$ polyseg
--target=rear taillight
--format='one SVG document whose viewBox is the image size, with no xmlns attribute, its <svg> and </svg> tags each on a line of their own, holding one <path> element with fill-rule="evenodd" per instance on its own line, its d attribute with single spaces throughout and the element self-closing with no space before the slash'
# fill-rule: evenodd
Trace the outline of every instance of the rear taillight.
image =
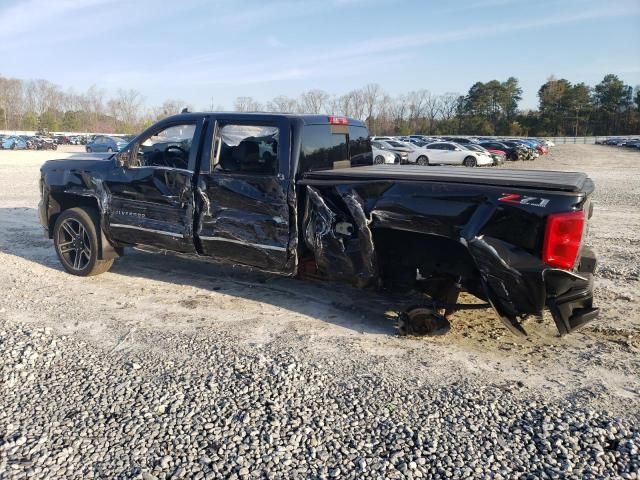
<svg viewBox="0 0 640 480">
<path fill-rule="evenodd" d="M 574 267 L 579 252 L 585 225 L 585 215 L 583 211 L 576 211 L 549 215 L 546 226 L 543 249 L 543 261 L 547 264 L 554 267 L 570 270 Z"/>
<path fill-rule="evenodd" d="M 348 125 L 348 118 L 346 117 L 333 116 L 329 116 L 329 124 L 334 125 Z"/>
</svg>

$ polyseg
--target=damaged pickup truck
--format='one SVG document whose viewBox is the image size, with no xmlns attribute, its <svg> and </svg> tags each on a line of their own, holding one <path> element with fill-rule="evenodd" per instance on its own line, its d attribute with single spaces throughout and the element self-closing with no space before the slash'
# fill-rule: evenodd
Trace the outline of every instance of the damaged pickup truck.
<svg viewBox="0 0 640 480">
<path fill-rule="evenodd" d="M 427 334 L 447 328 L 449 314 L 463 308 L 492 308 L 512 332 L 525 335 L 521 320 L 549 309 L 561 335 L 572 332 L 597 316 L 592 300 L 595 255 L 582 244 L 591 212 L 592 181 L 583 173 L 443 167 L 373 165 L 367 128 L 362 122 L 338 116 L 228 113 L 185 113 L 165 119 L 143 132 L 119 153 L 103 156 L 96 154 L 46 162 L 41 168 L 39 217 L 66 272 L 86 277 L 107 271 L 127 247 L 141 246 L 211 258 L 285 275 L 352 283 L 358 287 L 400 292 L 415 292 L 424 302 L 402 315 L 401 332 Z M 460 291 L 467 291 L 485 303 L 466 305 L 457 303 Z"/>
</svg>

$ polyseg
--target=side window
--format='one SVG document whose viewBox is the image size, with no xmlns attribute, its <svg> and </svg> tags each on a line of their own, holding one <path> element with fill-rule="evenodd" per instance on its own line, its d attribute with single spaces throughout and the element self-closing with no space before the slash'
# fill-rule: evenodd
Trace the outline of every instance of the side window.
<svg viewBox="0 0 640 480">
<path fill-rule="evenodd" d="M 300 157 L 301 171 L 328 170 L 335 168 L 339 168 L 349 162 L 348 158 L 347 135 L 343 133 L 332 133 L 329 125 L 306 125 L 303 129 L 302 141 Z"/>
<path fill-rule="evenodd" d="M 250 173 L 264 175 L 276 175 L 278 167 L 279 129 L 275 126 L 227 124 L 221 127 L 214 142 L 214 171 L 225 172 Z"/>
<path fill-rule="evenodd" d="M 173 125 L 155 133 L 145 139 L 138 145 L 137 156 L 139 166 L 157 166 L 184 169 L 188 169 L 189 157 L 195 131 L 195 124 L 183 124 L 179 125 Z"/>
<path fill-rule="evenodd" d="M 432 149 L 437 150 L 442 149 L 442 144 L 436 143 L 435 143 L 427 146 L 427 149 Z"/>
<path fill-rule="evenodd" d="M 351 166 L 369 165 L 373 163 L 372 152 L 367 129 L 363 127 L 351 125 L 349 128 L 349 151 Z"/>
</svg>

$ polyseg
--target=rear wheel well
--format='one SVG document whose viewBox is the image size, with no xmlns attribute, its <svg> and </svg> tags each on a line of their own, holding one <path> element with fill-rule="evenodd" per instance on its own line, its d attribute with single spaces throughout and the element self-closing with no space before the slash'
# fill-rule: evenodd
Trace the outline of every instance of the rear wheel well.
<svg viewBox="0 0 640 480">
<path fill-rule="evenodd" d="M 386 229 L 376 229 L 373 233 L 380 269 L 380 273 L 384 286 L 393 290 L 400 289 L 421 288 L 420 283 L 417 279 L 419 273 L 422 278 L 426 280 L 422 286 L 433 284 L 436 290 L 461 282 L 467 290 L 473 293 L 477 296 L 481 289 L 479 285 L 480 277 L 475 262 L 464 245 L 449 238 L 442 236 Z"/>
</svg>

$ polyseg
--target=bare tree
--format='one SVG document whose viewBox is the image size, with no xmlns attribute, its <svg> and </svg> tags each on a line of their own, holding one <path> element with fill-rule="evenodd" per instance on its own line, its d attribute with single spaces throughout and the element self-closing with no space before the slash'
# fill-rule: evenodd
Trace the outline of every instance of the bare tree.
<svg viewBox="0 0 640 480">
<path fill-rule="evenodd" d="M 115 98 L 109 100 L 108 105 L 109 113 L 119 121 L 122 125 L 123 130 L 128 131 L 134 131 L 138 125 L 143 99 L 142 95 L 136 89 L 119 89 Z"/>
<path fill-rule="evenodd" d="M 153 109 L 152 110 L 152 116 L 154 120 L 158 120 L 173 115 L 180 113 L 185 106 L 185 102 L 183 100 L 175 99 L 170 99 L 164 101 L 162 105 Z"/>
<path fill-rule="evenodd" d="M 440 109 L 441 115 L 443 120 L 448 121 L 455 117 L 457 113 L 458 106 L 460 94 L 451 92 L 448 92 L 440 96 Z"/>
<path fill-rule="evenodd" d="M 374 134 L 376 133 L 375 124 L 375 116 L 379 101 L 385 95 L 379 84 L 368 84 L 361 90 L 362 100 L 364 103 L 364 113 L 366 117 L 366 121 L 371 132 Z"/>
<path fill-rule="evenodd" d="M 280 95 L 267 102 L 267 109 L 268 111 L 288 113 L 296 113 L 299 109 L 298 101 L 294 98 L 289 97 Z"/>
<path fill-rule="evenodd" d="M 327 105 L 326 105 L 330 98 L 330 95 L 325 91 L 318 89 L 314 89 L 303 93 L 300 98 L 300 102 L 302 109 L 305 113 L 316 114 L 322 113 Z"/>
<path fill-rule="evenodd" d="M 424 111 L 425 117 L 427 121 L 428 134 L 432 135 L 436 118 L 439 116 L 441 107 L 440 100 L 438 96 L 434 95 L 427 91 L 425 96 Z"/>
<path fill-rule="evenodd" d="M 409 120 L 414 131 L 418 131 L 422 130 L 427 100 L 431 93 L 427 90 L 420 90 L 416 91 L 410 92 L 407 95 Z"/>
<path fill-rule="evenodd" d="M 346 94 L 346 101 L 347 99 L 349 110 L 345 114 L 351 117 L 356 118 L 361 120 L 365 120 L 365 112 L 363 96 L 363 92 L 360 90 L 353 90 Z"/>
<path fill-rule="evenodd" d="M 234 103 L 234 110 L 240 112 L 262 111 L 262 105 L 251 97 L 247 96 L 240 96 L 242 97 L 237 97 Z"/>
<path fill-rule="evenodd" d="M 4 129 L 15 129 L 19 128 L 21 122 L 23 111 L 23 82 L 18 79 L 0 77 L 0 108 L 2 111 L 2 116 L 1 121 Z"/>
</svg>

